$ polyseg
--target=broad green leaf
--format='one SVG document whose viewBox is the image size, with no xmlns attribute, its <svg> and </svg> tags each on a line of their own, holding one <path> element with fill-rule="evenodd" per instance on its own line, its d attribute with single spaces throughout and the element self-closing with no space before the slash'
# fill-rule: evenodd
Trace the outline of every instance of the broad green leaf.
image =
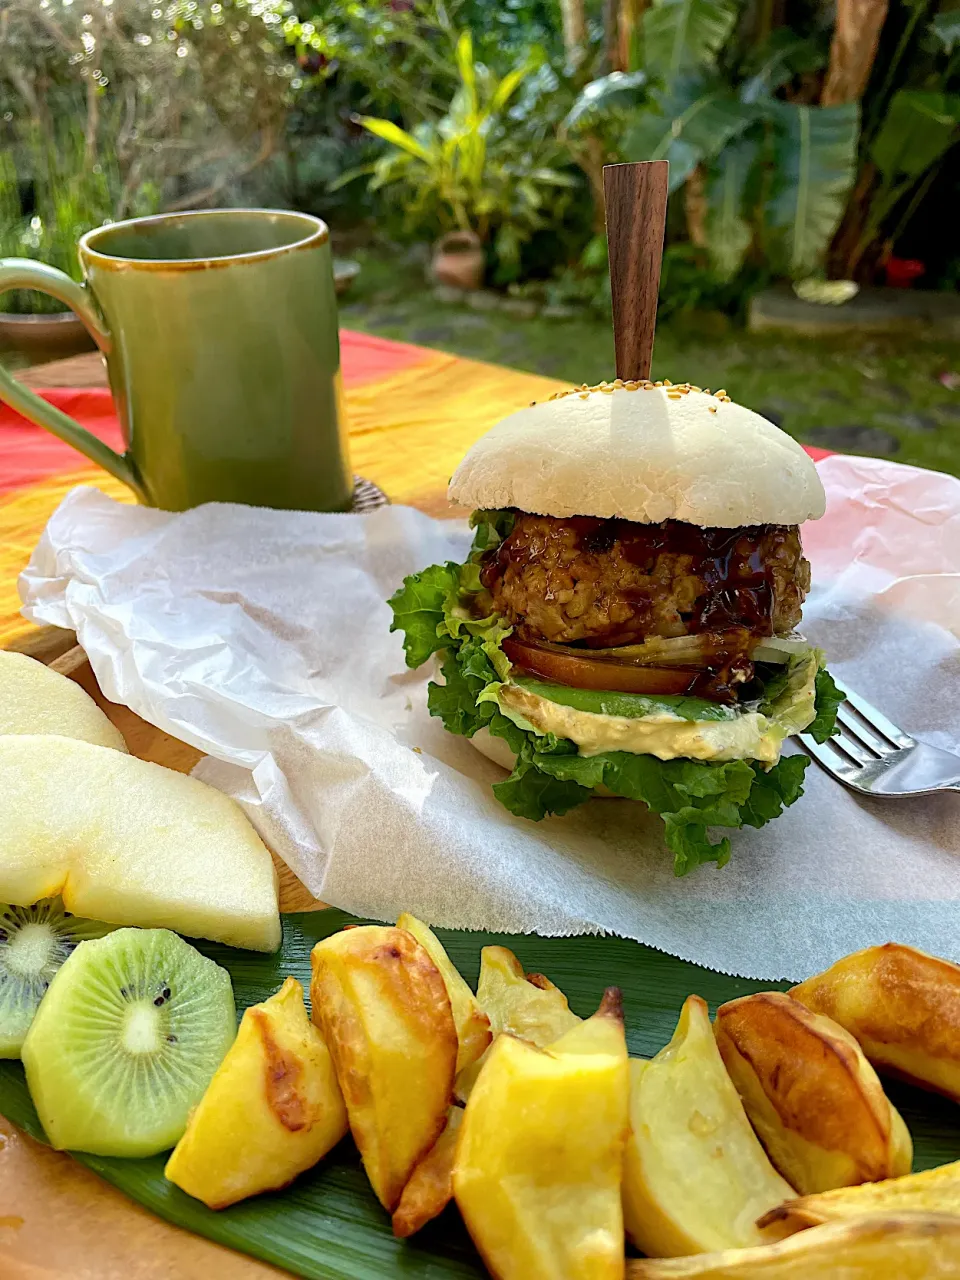
<svg viewBox="0 0 960 1280">
<path fill-rule="evenodd" d="M 773 125 L 773 139 L 776 185 L 765 212 L 775 255 L 780 257 L 782 267 L 793 277 L 811 274 L 818 267 L 843 214 L 847 198 L 855 177 L 860 118 L 857 104 L 828 107 L 813 107 L 776 101 L 766 105 Z"/>
<path fill-rule="evenodd" d="M 741 137 L 725 147 L 708 169 L 706 189 L 708 207 L 706 224 L 707 248 L 716 273 L 722 279 L 729 280 L 739 271 L 753 236 L 752 228 L 744 216 L 744 193 L 759 152 L 758 142 L 749 137 Z"/>
<path fill-rule="evenodd" d="M 643 16 L 643 50 L 644 66 L 649 75 L 659 77 L 669 87 L 680 74 L 696 68 L 713 66 L 719 51 L 732 31 L 737 13 L 736 0 L 656 0 Z"/>
<path fill-rule="evenodd" d="M 937 13 L 930 24 L 930 31 L 942 45 L 945 52 L 950 55 L 960 44 L 960 7 Z"/>
<path fill-rule="evenodd" d="M 754 103 L 771 96 L 797 73 L 819 69 L 826 62 L 824 53 L 813 40 L 797 36 L 789 27 L 778 27 L 773 30 L 767 40 L 751 56 L 747 77 L 740 86 L 739 95 L 744 102 Z"/>
<path fill-rule="evenodd" d="M 647 82 L 646 71 L 623 72 L 617 71 L 590 82 L 581 91 L 564 121 L 566 130 L 575 131 L 596 120 L 612 107 L 630 105 L 637 101 Z"/>
<path fill-rule="evenodd" d="M 886 180 L 891 181 L 900 176 L 918 178 L 937 162 L 957 139 L 960 122 L 960 95 L 916 90 L 900 90 L 892 98 L 882 125 L 870 148 L 870 156 Z"/>
<path fill-rule="evenodd" d="M 741 102 L 725 87 L 708 88 L 698 77 L 684 77 L 677 82 L 672 92 L 661 95 L 654 104 L 639 111 L 625 132 L 622 145 L 625 158 L 632 161 L 666 159 L 670 161 L 670 190 L 675 191 L 683 184 L 697 165 L 716 156 L 758 118 L 757 108 Z"/>
<path fill-rule="evenodd" d="M 413 135 L 389 120 L 366 116 L 359 116 L 356 121 L 370 132 L 406 152 L 428 163 L 432 160 L 431 154 Z"/>
</svg>

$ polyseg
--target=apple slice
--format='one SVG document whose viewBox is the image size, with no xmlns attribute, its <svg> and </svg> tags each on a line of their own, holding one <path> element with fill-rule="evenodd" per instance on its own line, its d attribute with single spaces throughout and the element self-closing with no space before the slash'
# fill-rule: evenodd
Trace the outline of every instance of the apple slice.
<svg viewBox="0 0 960 1280">
<path fill-rule="evenodd" d="M 0 735 L 21 734 L 33 735 L 50 734 L 76 739 L 126 752 L 127 746 L 120 732 L 79 684 L 25 654 L 0 649 Z"/>
<path fill-rule="evenodd" d="M 109 748 L 59 736 L 9 735 L 0 738 L 0 901 L 22 906 L 60 895 L 68 912 L 113 924 L 164 928 L 253 950 L 276 951 L 281 941 L 276 875 L 270 854 L 238 806 L 219 791 L 195 779 Z"/>
</svg>

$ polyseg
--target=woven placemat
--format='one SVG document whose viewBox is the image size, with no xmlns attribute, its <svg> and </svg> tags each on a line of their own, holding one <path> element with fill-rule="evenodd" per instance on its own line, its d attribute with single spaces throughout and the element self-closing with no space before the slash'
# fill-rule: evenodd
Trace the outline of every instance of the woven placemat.
<svg viewBox="0 0 960 1280">
<path fill-rule="evenodd" d="M 352 513 L 365 513 L 391 503 L 388 497 L 375 483 L 358 476 L 354 476 L 354 489 L 351 509 Z"/>
</svg>

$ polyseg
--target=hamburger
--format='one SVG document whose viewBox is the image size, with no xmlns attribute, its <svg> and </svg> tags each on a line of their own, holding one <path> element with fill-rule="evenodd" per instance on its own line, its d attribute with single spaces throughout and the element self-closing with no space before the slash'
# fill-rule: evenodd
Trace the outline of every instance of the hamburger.
<svg viewBox="0 0 960 1280">
<path fill-rule="evenodd" d="M 407 578 L 390 602 L 411 668 L 438 656 L 441 677 L 428 686 L 428 708 L 451 732 L 465 736 L 510 774 L 492 788 L 511 813 L 533 820 L 564 813 L 597 794 L 630 798 L 660 814 L 678 876 L 709 860 L 724 865 L 731 852 L 724 828 L 761 827 L 802 795 L 806 756 L 780 754 L 788 736 L 805 730 L 821 742 L 832 734 L 840 696 L 818 651 L 798 631 L 810 577 L 799 526 L 825 512 L 825 494 L 813 462 L 794 439 L 727 396 L 684 383 L 619 381 L 565 391 L 505 418 L 470 449 L 450 481 L 449 499 L 472 510 L 473 544 L 465 562 L 435 565 Z"/>
</svg>

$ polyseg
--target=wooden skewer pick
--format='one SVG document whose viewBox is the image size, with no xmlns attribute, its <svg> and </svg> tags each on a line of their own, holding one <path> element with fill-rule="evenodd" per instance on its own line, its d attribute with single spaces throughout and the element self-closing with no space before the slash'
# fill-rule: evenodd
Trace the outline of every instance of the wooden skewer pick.
<svg viewBox="0 0 960 1280">
<path fill-rule="evenodd" d="M 650 377 L 667 207 L 669 165 L 666 160 L 604 166 L 603 173 L 609 265 L 612 296 L 616 376 L 624 380 L 642 380 Z"/>
</svg>

